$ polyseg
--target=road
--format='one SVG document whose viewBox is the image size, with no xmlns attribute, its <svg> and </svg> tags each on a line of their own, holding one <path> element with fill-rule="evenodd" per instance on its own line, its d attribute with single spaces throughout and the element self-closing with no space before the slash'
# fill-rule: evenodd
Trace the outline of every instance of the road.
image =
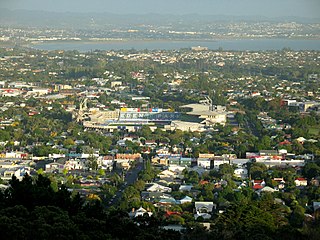
<svg viewBox="0 0 320 240">
<path fill-rule="evenodd" d="M 133 168 L 129 170 L 125 176 L 124 181 L 125 184 L 122 185 L 115 194 L 114 196 L 108 203 L 109 206 L 115 205 L 118 203 L 122 196 L 124 190 L 128 185 L 132 185 L 137 179 L 140 172 L 141 171 L 143 170 L 143 163 L 137 163 L 137 165 Z"/>
<path fill-rule="evenodd" d="M 259 133 L 256 128 L 254 124 L 246 117 L 245 116 L 244 120 L 246 127 L 246 128 L 250 134 L 255 135 L 253 136 L 259 137 Z"/>
</svg>

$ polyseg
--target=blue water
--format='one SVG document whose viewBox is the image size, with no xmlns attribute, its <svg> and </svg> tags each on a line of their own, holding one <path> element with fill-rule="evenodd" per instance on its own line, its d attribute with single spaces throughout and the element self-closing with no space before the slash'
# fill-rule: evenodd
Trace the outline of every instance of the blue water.
<svg viewBox="0 0 320 240">
<path fill-rule="evenodd" d="M 220 48 L 224 50 L 254 51 L 265 50 L 280 50 L 284 48 L 289 48 L 293 50 L 320 50 L 320 40 L 310 40 L 266 39 L 244 39 L 240 40 L 228 40 L 206 41 L 160 41 L 156 40 L 152 41 L 135 40 L 123 41 L 97 42 L 56 42 L 54 43 L 50 42 L 38 44 L 33 46 L 34 48 L 42 50 L 77 50 L 83 52 L 94 50 L 127 50 L 131 49 L 142 50 L 146 49 L 151 50 L 177 50 L 183 48 L 190 48 L 196 46 L 200 46 L 207 47 L 212 50 L 216 50 Z"/>
</svg>

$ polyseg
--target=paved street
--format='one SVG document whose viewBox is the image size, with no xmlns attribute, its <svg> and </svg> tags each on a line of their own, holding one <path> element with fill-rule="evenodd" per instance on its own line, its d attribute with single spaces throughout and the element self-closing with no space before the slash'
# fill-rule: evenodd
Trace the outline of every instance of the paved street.
<svg viewBox="0 0 320 240">
<path fill-rule="evenodd" d="M 135 167 L 129 170 L 125 176 L 124 180 L 125 184 L 119 188 L 114 197 L 109 201 L 108 205 L 111 206 L 117 204 L 120 199 L 121 199 L 124 189 L 129 185 L 131 185 L 137 180 L 139 172 L 143 170 L 143 163 L 138 163 Z"/>
</svg>

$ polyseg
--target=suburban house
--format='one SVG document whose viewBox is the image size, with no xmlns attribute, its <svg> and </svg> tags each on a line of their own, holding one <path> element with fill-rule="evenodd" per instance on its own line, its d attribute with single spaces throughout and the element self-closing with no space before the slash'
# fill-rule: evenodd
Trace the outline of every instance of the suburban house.
<svg viewBox="0 0 320 240">
<path fill-rule="evenodd" d="M 166 230 L 170 230 L 180 232 L 184 231 L 186 228 L 180 225 L 169 225 L 161 227 Z"/>
<path fill-rule="evenodd" d="M 265 181 L 263 180 L 252 180 L 253 186 L 251 187 L 255 190 L 259 190 L 264 188 L 265 186 Z"/>
<path fill-rule="evenodd" d="M 178 203 L 173 197 L 168 197 L 170 198 L 166 198 L 160 199 L 157 205 L 158 206 L 164 205 L 166 206 L 170 205 L 168 206 L 174 205 Z"/>
<path fill-rule="evenodd" d="M 307 179 L 303 178 L 296 178 L 295 181 L 296 186 L 307 186 Z"/>
<path fill-rule="evenodd" d="M 313 178 L 310 182 L 311 185 L 318 186 L 320 185 L 320 183 L 319 179 L 315 178 Z"/>
<path fill-rule="evenodd" d="M 254 186 L 257 185 L 261 185 L 263 188 L 265 185 L 265 181 L 263 180 L 252 180 L 252 182 Z"/>
<path fill-rule="evenodd" d="M 66 161 L 65 165 L 65 169 L 70 170 L 77 170 L 84 169 L 85 167 L 85 165 L 83 161 L 76 159 L 74 160 L 70 160 Z"/>
<path fill-rule="evenodd" d="M 244 179 L 248 178 L 248 170 L 245 168 L 238 168 L 234 170 L 234 176 L 238 177 L 242 179 Z"/>
<path fill-rule="evenodd" d="M 202 217 L 204 219 L 210 219 L 211 217 L 212 211 L 216 209 L 217 207 L 217 205 L 212 202 L 195 202 L 195 209 L 196 213 L 194 214 L 194 218 L 197 219 L 200 217 Z"/>
<path fill-rule="evenodd" d="M 171 196 L 171 195 L 166 193 L 160 192 L 154 192 L 142 191 L 141 194 L 141 199 L 148 202 L 154 202 L 152 203 L 159 201 L 161 199 L 166 198 L 170 198 Z"/>
<path fill-rule="evenodd" d="M 136 210 L 133 208 L 131 212 L 127 213 L 129 214 L 129 217 L 134 218 L 141 216 L 144 216 L 145 214 L 150 217 L 150 215 L 151 217 L 153 213 L 141 207 L 140 208 Z"/>
<path fill-rule="evenodd" d="M 179 187 L 179 191 L 184 192 L 182 191 L 186 191 L 190 192 L 193 187 L 192 185 L 182 185 Z"/>
<path fill-rule="evenodd" d="M 264 187 L 258 184 L 254 185 L 252 188 L 255 190 L 259 190 L 263 188 Z"/>
<path fill-rule="evenodd" d="M 171 211 L 167 210 L 164 216 L 167 217 L 169 217 L 175 215 L 179 216 L 182 214 L 180 212 L 176 211 Z"/>
<path fill-rule="evenodd" d="M 146 191 L 153 192 L 170 192 L 173 190 L 169 187 L 163 186 L 159 184 L 155 183 L 154 182 L 151 186 L 146 189 Z"/>
<path fill-rule="evenodd" d="M 170 157 L 168 160 L 169 165 L 179 165 L 180 161 L 180 157 Z"/>
<path fill-rule="evenodd" d="M 167 178 L 174 178 L 176 177 L 176 173 L 172 171 L 169 170 L 165 170 L 163 171 L 158 174 L 158 177 L 162 178 L 160 179 Z"/>
<path fill-rule="evenodd" d="M 260 150 L 259 153 L 260 156 L 276 156 L 280 153 L 276 150 Z"/>
<path fill-rule="evenodd" d="M 153 157 L 151 160 L 151 162 L 154 164 L 158 164 L 166 166 L 168 166 L 169 163 L 168 156 L 161 156 L 160 155 Z"/>
<path fill-rule="evenodd" d="M 279 185 L 278 184 L 278 189 L 284 189 L 285 187 L 285 182 L 283 178 L 274 178 L 273 180 L 277 182 Z"/>
<path fill-rule="evenodd" d="M 28 167 L 18 167 L 14 168 L 1 168 L 0 171 L 0 178 L 3 180 L 10 180 L 12 177 L 13 176 L 17 177 L 18 180 L 22 180 L 25 174 L 29 174 L 30 176 L 30 168 Z"/>
<path fill-rule="evenodd" d="M 102 166 L 101 167 L 102 169 L 106 169 L 110 171 L 114 170 L 113 169 L 114 163 L 115 163 L 113 157 L 114 156 L 102 156 L 104 157 L 99 157 L 98 160 L 98 164 Z"/>
<path fill-rule="evenodd" d="M 209 169 L 213 168 L 213 159 L 203 158 L 198 158 L 197 163 L 198 167 L 203 167 L 201 168 Z"/>
<path fill-rule="evenodd" d="M 127 159 L 117 159 L 115 160 L 116 164 L 116 167 L 122 169 L 126 170 L 130 169 L 130 161 Z"/>
<path fill-rule="evenodd" d="M 313 209 L 315 213 L 319 208 L 320 210 L 320 202 L 313 202 Z"/>
<path fill-rule="evenodd" d="M 192 163 L 192 158 L 190 158 L 182 157 L 180 160 L 180 166 L 186 166 L 190 167 Z"/>
<path fill-rule="evenodd" d="M 169 170 L 177 173 L 182 174 L 182 171 L 187 167 L 184 166 L 173 165 L 169 166 L 168 170 L 169 168 Z"/>
<path fill-rule="evenodd" d="M 186 196 L 180 200 L 178 200 L 178 203 L 182 204 L 187 203 L 191 203 L 193 199 L 191 197 L 187 196 Z"/>
<path fill-rule="evenodd" d="M 268 186 L 266 186 L 260 190 L 262 191 L 260 192 L 268 192 L 272 193 L 276 191 L 278 191 Z"/>
<path fill-rule="evenodd" d="M 221 158 L 222 157 L 214 159 L 214 169 L 219 170 L 219 166 L 222 164 L 230 164 L 230 160 L 229 159 Z"/>
<path fill-rule="evenodd" d="M 63 164 L 56 162 L 51 162 L 53 163 L 49 163 L 45 165 L 45 170 L 47 173 L 51 173 L 56 171 L 60 173 L 62 173 L 62 172 L 64 168 L 64 164 Z"/>
</svg>

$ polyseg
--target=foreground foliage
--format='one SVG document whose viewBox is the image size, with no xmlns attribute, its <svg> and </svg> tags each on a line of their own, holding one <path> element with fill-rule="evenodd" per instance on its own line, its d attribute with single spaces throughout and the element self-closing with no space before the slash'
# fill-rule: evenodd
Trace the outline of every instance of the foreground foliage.
<svg viewBox="0 0 320 240">
<path fill-rule="evenodd" d="M 106 211 L 99 201 L 84 202 L 79 194 L 71 194 L 66 187 L 62 186 L 55 191 L 52 189 L 50 179 L 39 174 L 36 179 L 27 175 L 20 181 L 13 177 L 10 182 L 11 186 L 4 191 L 0 193 L 0 231 L 1 239 L 169 239 L 287 239 L 316 239 L 320 231 L 319 218 L 314 222 L 304 222 L 304 213 L 297 205 L 292 213 L 286 206 L 275 204 L 271 195 L 265 195 L 258 199 L 249 198 L 236 201 L 229 206 L 223 214 L 216 214 L 211 223 L 211 228 L 208 232 L 200 223 L 192 221 L 185 224 L 186 230 L 181 233 L 172 231 L 163 230 L 160 226 L 165 223 L 156 213 L 151 217 L 140 217 L 133 220 L 129 218 L 127 212 L 120 209 L 111 208 Z"/>
<path fill-rule="evenodd" d="M 162 230 L 157 222 L 144 226 L 139 226 L 130 220 L 126 212 L 116 211 L 105 212 L 99 201 L 86 203 L 81 199 L 79 195 L 71 196 L 71 194 L 63 185 L 58 191 L 54 192 L 50 185 L 50 180 L 40 174 L 37 179 L 33 180 L 30 176 L 25 176 L 22 182 L 14 178 L 10 181 L 11 187 L 2 192 L 0 198 L 0 231 L 1 239 L 102 239 L 164 239 L 179 239 L 179 234 L 174 232 Z"/>
</svg>

